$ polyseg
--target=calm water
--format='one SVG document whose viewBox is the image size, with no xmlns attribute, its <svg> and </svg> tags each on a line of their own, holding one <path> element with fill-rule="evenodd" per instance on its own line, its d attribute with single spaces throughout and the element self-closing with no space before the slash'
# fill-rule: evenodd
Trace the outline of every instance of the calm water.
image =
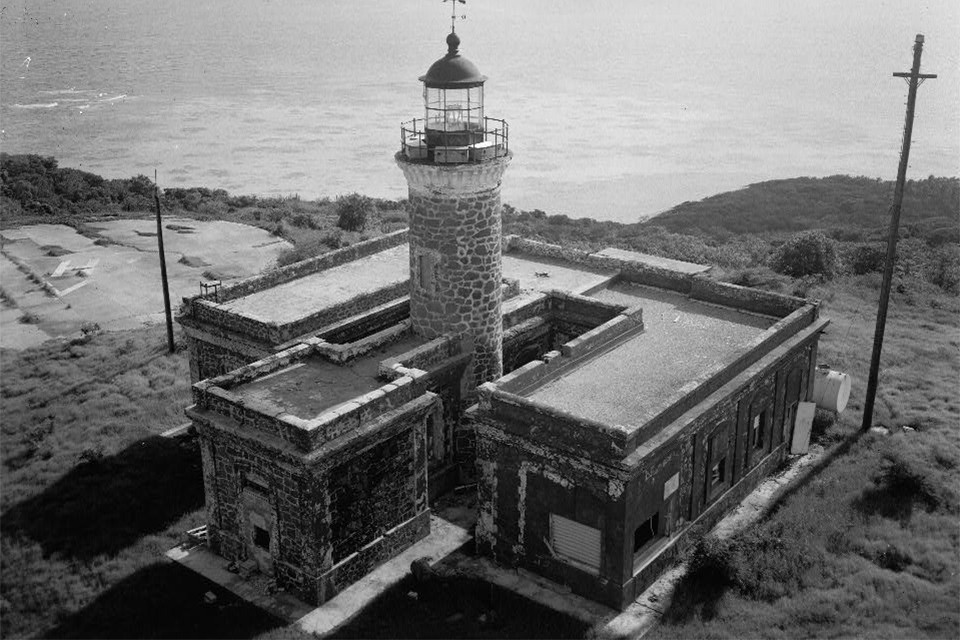
<svg viewBox="0 0 960 640">
<path fill-rule="evenodd" d="M 678 203 L 765 179 L 843 173 L 892 178 L 896 172 L 907 87 L 890 72 L 909 70 L 915 33 L 926 34 L 922 70 L 941 74 L 920 89 L 909 176 L 960 175 L 960 13 L 956 2 L 829 0 L 787 3 L 752 0 L 620 3 L 544 0 L 472 0 L 460 8 L 461 51 L 487 74 L 487 115 L 508 119 L 515 158 L 504 182 L 504 200 L 523 208 L 628 221 Z M 391 158 L 399 143 L 399 122 L 422 115 L 419 77 L 444 51 L 450 9 L 434 0 L 370 3 L 342 0 L 90 0 L 56 1 L 6 0 L 0 23 L 0 140 L 4 151 L 55 155 L 63 164 L 118 178 L 158 170 L 160 186 L 218 186 L 236 193 L 334 195 L 356 191 L 387 197 L 405 196 L 406 184 Z"/>
</svg>

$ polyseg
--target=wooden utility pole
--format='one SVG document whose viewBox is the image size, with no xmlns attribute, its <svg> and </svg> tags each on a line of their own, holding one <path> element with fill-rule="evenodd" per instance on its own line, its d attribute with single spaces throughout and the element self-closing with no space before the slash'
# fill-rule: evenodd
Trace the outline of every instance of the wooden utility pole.
<svg viewBox="0 0 960 640">
<path fill-rule="evenodd" d="M 885 267 L 875 331 L 872 355 L 863 415 L 862 430 L 867 431 L 871 426 L 878 381 L 880 359 L 894 265 L 896 258 L 896 249 L 900 216 L 912 134 L 916 96 L 918 87 L 924 80 L 938 77 L 934 74 L 920 74 L 920 63 L 924 39 L 923 34 L 917 34 L 914 47 L 913 67 L 910 72 L 894 72 L 893 76 L 907 79 L 909 86 L 906 114 L 899 167 L 889 228 Z"/>
<path fill-rule="evenodd" d="M 163 238 L 160 203 L 156 181 L 156 170 L 155 172 L 155 183 L 154 196 L 156 211 L 157 232 L 162 286 L 165 310 L 168 347 L 170 353 L 174 353 L 175 349 L 173 330 L 172 315 L 169 293 Z"/>
</svg>

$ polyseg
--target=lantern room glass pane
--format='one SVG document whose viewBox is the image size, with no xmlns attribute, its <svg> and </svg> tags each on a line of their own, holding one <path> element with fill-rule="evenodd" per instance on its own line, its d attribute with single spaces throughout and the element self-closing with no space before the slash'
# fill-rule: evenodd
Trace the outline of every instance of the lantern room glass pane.
<svg viewBox="0 0 960 640">
<path fill-rule="evenodd" d="M 424 93 L 426 128 L 438 131 L 474 131 L 482 129 L 483 115 L 483 86 L 459 89 L 442 89 L 425 87 Z"/>
</svg>

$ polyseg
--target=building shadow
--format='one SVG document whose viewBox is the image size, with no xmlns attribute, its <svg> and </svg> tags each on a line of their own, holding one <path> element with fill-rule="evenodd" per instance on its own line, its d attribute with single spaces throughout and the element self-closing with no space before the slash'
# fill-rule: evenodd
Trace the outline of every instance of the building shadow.
<svg viewBox="0 0 960 640">
<path fill-rule="evenodd" d="M 676 584 L 668 607 L 663 614 L 663 621 L 668 624 L 682 624 L 692 619 L 697 618 L 704 621 L 710 621 L 717 615 L 719 602 L 730 586 L 728 578 L 720 571 L 712 567 L 703 567 L 688 571 Z"/>
<path fill-rule="evenodd" d="M 3 537 L 23 537 L 39 543 L 45 555 L 59 553 L 74 559 L 88 560 L 101 554 L 113 554 L 129 546 L 146 534 L 160 531 L 187 513 L 201 507 L 204 502 L 201 458 L 196 438 L 166 438 L 155 436 L 134 443 L 117 454 L 82 462 L 37 496 L 11 507 L 1 515 Z"/>
<path fill-rule="evenodd" d="M 54 628 L 41 635 L 46 638 L 250 638 L 279 627 L 285 623 L 217 586 L 195 573 L 175 563 L 162 561 L 139 570 L 107 590 L 88 606 L 64 620 Z M 215 595 L 211 602 L 205 597 L 209 592 Z"/>
</svg>

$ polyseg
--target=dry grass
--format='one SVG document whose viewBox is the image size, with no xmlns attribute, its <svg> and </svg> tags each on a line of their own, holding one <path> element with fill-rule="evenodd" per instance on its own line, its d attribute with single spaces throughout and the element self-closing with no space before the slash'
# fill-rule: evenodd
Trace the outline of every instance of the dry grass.
<svg viewBox="0 0 960 640">
<path fill-rule="evenodd" d="M 833 447 L 827 466 L 788 496 L 764 522 L 728 543 L 701 550 L 699 569 L 680 585 L 680 593 L 652 638 L 851 637 L 889 638 L 956 637 L 960 634 L 960 545 L 958 485 L 960 462 L 960 399 L 956 393 L 960 368 L 958 299 L 915 286 L 896 292 L 891 303 L 874 424 L 889 427 L 890 435 L 871 433 L 858 437 L 871 349 L 877 297 L 876 278 L 850 277 L 827 287 L 815 287 L 810 294 L 824 298 L 824 314 L 834 320 L 821 344 L 820 360 L 855 375 L 850 405 L 840 421 L 830 426 L 821 437 Z"/>
</svg>

